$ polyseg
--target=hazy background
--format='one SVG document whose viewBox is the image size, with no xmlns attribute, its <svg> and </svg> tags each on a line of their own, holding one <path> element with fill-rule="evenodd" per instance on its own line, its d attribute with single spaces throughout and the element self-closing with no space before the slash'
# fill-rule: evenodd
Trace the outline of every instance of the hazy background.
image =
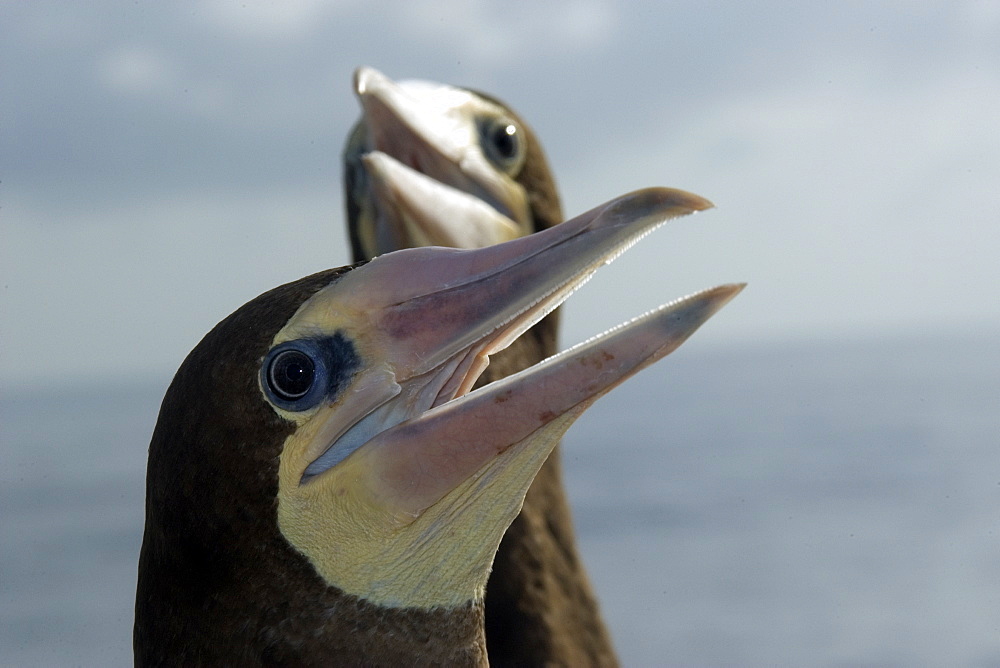
<svg viewBox="0 0 1000 668">
<path fill-rule="evenodd" d="M 347 261 L 338 154 L 358 108 L 351 92 L 351 72 L 359 63 L 375 66 L 394 78 L 425 78 L 478 87 L 509 101 L 540 133 L 559 180 L 569 215 L 631 190 L 653 184 L 681 187 L 713 199 L 719 209 L 660 231 L 572 300 L 565 341 L 576 340 L 682 293 L 723 281 L 746 280 L 752 287 L 698 339 L 701 346 L 796 337 L 861 336 L 903 331 L 1000 327 L 1000 122 L 1000 5 L 994 2 L 678 3 L 339 2 L 285 2 L 154 2 L 8 3 L 3 6 L 0 184 L 3 378 L 16 383 L 139 373 L 168 375 L 208 328 L 265 288 Z"/>
<path fill-rule="evenodd" d="M 662 228 L 585 286 L 565 307 L 563 343 L 573 343 L 681 294 L 722 282 L 747 281 L 750 287 L 679 352 L 677 362 L 621 388 L 580 425 L 567 471 L 584 549 L 624 658 L 638 666 L 670 657 L 687 663 L 1000 664 L 1000 453 L 1000 297 L 1000 4 L 993 2 L 684 3 L 662 2 L 292 2 L 12 2 L 0 4 L 0 520 L 1 663 L 122 663 L 127 660 L 135 556 L 140 534 L 144 452 L 161 392 L 184 356 L 219 319 L 267 288 L 348 261 L 338 155 L 358 108 L 351 91 L 351 70 L 366 63 L 395 78 L 424 78 L 482 88 L 509 102 L 542 137 L 570 216 L 632 189 L 656 184 L 684 188 L 713 199 L 719 209 Z M 618 446 L 631 437 L 652 449 Z"/>
</svg>

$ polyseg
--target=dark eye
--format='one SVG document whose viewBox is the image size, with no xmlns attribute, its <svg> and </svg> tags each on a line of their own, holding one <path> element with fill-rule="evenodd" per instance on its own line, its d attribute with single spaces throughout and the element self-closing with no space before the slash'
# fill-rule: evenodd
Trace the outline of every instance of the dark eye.
<svg viewBox="0 0 1000 668">
<path fill-rule="evenodd" d="M 279 408 L 291 411 L 304 411 L 336 396 L 347 383 L 359 366 L 360 362 L 350 341 L 339 332 L 331 336 L 287 341 L 272 348 L 264 358 L 260 372 L 261 384 L 268 399 Z"/>
<path fill-rule="evenodd" d="M 277 397 L 285 401 L 294 401 L 306 395 L 314 384 L 316 372 L 315 363 L 306 353 L 298 350 L 285 350 L 280 352 L 271 359 L 267 372 L 268 385 Z"/>
<path fill-rule="evenodd" d="M 303 339 L 280 344 L 271 350 L 265 358 L 261 368 L 261 381 L 266 394 L 273 404 L 285 410 L 300 411 L 309 409 L 320 403 L 327 394 L 329 374 L 328 357 L 316 339 Z"/>
<path fill-rule="evenodd" d="M 486 119 L 481 124 L 481 141 L 486 157 L 501 170 L 511 174 L 519 168 L 523 159 L 524 150 L 522 133 L 516 124 L 509 119 L 504 118 Z"/>
</svg>

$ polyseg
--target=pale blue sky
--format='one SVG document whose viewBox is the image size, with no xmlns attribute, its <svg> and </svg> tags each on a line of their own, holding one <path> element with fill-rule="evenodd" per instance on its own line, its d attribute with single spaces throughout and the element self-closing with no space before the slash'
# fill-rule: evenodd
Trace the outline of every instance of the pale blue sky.
<svg viewBox="0 0 1000 668">
<path fill-rule="evenodd" d="M 0 373 L 6 385 L 142 375 L 168 377 L 203 334 L 240 304 L 274 285 L 347 261 L 340 184 L 339 150 L 358 109 L 349 84 L 354 66 L 369 64 L 396 78 L 423 78 L 477 87 L 509 101 L 541 135 L 561 186 L 566 212 L 572 215 L 629 190 L 654 185 L 682 187 L 711 198 L 719 209 L 662 228 L 590 282 L 567 305 L 563 342 L 568 345 L 679 295 L 720 282 L 749 281 L 750 288 L 687 345 L 708 347 L 793 339 L 1000 330 L 1000 54 L 1000 4 L 993 2 L 772 3 L 556 2 L 298 2 L 83 3 L 10 3 L 1 8 L 5 37 L 0 43 Z"/>
</svg>

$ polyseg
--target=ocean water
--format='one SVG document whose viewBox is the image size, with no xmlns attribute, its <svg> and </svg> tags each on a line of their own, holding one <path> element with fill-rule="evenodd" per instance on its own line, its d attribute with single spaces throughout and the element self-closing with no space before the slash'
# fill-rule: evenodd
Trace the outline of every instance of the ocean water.
<svg viewBox="0 0 1000 668">
<path fill-rule="evenodd" d="M 568 432 L 563 454 L 579 542 L 625 665 L 1000 666 L 1000 347 L 997 336 L 809 343 L 702 353 L 695 341 L 603 399 Z M 30 390 L 5 388 L 0 403 L 0 666 L 123 666 L 131 663 L 131 627 L 137 555 L 141 539 L 145 451 L 167 378 L 156 381 Z"/>
</svg>

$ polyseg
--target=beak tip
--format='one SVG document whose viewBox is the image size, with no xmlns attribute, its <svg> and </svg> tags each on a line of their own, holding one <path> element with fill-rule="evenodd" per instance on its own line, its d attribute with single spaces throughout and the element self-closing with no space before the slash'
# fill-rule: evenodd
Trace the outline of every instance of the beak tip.
<svg viewBox="0 0 1000 668">
<path fill-rule="evenodd" d="M 693 213 L 710 209 L 715 207 L 714 203 L 703 197 L 687 191 L 671 188 L 655 188 L 654 190 L 663 206 L 667 206 L 674 209 L 683 210 L 687 213 Z"/>
<path fill-rule="evenodd" d="M 732 295 L 735 296 L 741 292 L 741 291 L 747 287 L 747 282 L 738 282 L 740 283 L 729 284 L 732 291 Z"/>
<path fill-rule="evenodd" d="M 718 303 L 719 308 L 725 305 L 743 291 L 747 285 L 746 281 L 745 282 L 734 283 L 721 285 L 709 290 L 714 301 Z"/>
<path fill-rule="evenodd" d="M 379 71 L 371 67 L 363 65 L 355 68 L 352 79 L 354 90 L 357 95 L 362 97 L 369 93 L 374 85 L 380 80 L 386 78 Z"/>
<path fill-rule="evenodd" d="M 651 187 L 632 192 L 608 202 L 601 210 L 597 218 L 618 223 L 623 221 L 630 224 L 638 219 L 644 219 L 649 224 L 657 225 L 666 221 L 709 209 L 714 207 L 712 202 L 700 196 L 683 190 L 661 187 Z"/>
</svg>

